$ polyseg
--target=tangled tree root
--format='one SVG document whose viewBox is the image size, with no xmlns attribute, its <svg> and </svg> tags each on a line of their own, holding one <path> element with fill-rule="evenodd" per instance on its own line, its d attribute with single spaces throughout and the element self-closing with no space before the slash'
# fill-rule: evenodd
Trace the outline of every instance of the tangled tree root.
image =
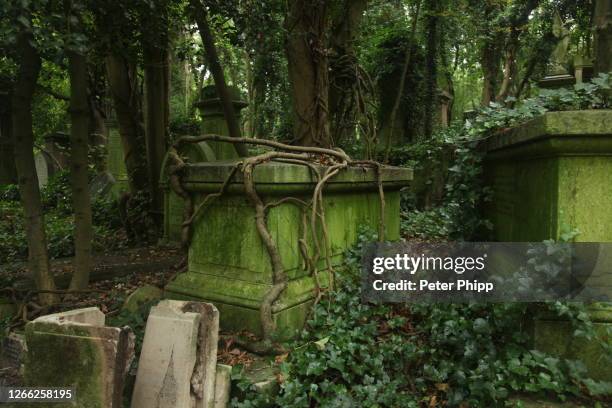
<svg viewBox="0 0 612 408">
<path fill-rule="evenodd" d="M 248 138 L 235 138 L 217 135 L 203 135 L 195 137 L 182 137 L 170 148 L 169 183 L 173 191 L 185 201 L 184 221 L 182 225 L 182 246 L 186 251 L 191 241 L 193 223 L 205 208 L 225 193 L 237 171 L 242 171 L 245 194 L 254 208 L 257 231 L 269 255 L 272 268 L 273 278 L 272 286 L 263 299 L 260 308 L 260 315 L 262 326 L 263 340 L 257 347 L 259 351 L 274 351 L 273 340 L 275 336 L 276 326 L 273 319 L 272 306 L 286 288 L 288 283 L 288 278 L 277 246 L 267 227 L 267 215 L 270 209 L 285 203 L 291 203 L 302 208 L 303 235 L 298 241 L 299 249 L 304 262 L 304 267 L 314 277 L 317 288 L 317 296 L 315 303 L 320 299 L 321 291 L 317 266 L 323 256 L 326 267 L 330 274 L 330 288 L 333 287 L 333 268 L 331 260 L 331 250 L 325 218 L 323 191 L 326 183 L 342 171 L 350 167 L 375 168 L 380 201 L 379 241 L 383 241 L 385 236 L 385 203 L 383 186 L 381 176 L 381 164 L 375 161 L 365 160 L 353 161 L 343 150 L 289 145 L 274 141 Z M 197 143 L 207 141 L 266 146 L 274 150 L 250 157 L 244 158 L 233 168 L 218 192 L 206 195 L 197 208 L 194 208 L 193 199 L 183 186 L 181 179 L 186 165 L 177 152 L 182 144 Z M 286 197 L 271 203 L 264 203 L 257 192 L 253 178 L 253 171 L 257 165 L 272 161 L 288 163 L 306 166 L 312 171 L 317 181 L 312 197 L 308 202 L 295 197 Z M 306 238 L 308 228 L 307 211 L 310 211 L 310 232 L 314 245 L 314 254 L 309 254 Z M 316 163 L 324 158 L 327 166 L 322 175 Z M 318 239 L 320 230 L 322 242 Z"/>
</svg>

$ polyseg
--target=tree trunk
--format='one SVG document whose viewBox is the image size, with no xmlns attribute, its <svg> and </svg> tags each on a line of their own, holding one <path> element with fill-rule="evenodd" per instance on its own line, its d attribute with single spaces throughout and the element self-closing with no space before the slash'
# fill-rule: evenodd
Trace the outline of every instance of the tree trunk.
<svg viewBox="0 0 612 408">
<path fill-rule="evenodd" d="M 538 0 L 526 0 L 518 10 L 516 14 L 512 15 L 508 24 L 509 35 L 505 47 L 505 59 L 503 71 L 503 78 L 496 99 L 499 102 L 504 102 L 511 92 L 511 89 L 516 85 L 518 77 L 517 54 L 520 47 L 520 37 L 525 26 L 528 22 L 529 16 L 537 6 L 539 2 Z"/>
<path fill-rule="evenodd" d="M 596 74 L 601 73 L 607 73 L 612 71 L 612 0 L 596 0 L 593 19 L 594 37 L 594 69 Z"/>
<path fill-rule="evenodd" d="M 0 89 L 0 184 L 12 184 L 17 182 L 17 176 L 14 158 L 14 153 L 12 137 L 11 138 L 12 129 L 10 99 L 10 93 Z"/>
<path fill-rule="evenodd" d="M 294 116 L 293 125 L 294 142 L 304 146 L 332 147 L 333 142 L 329 129 L 328 110 L 329 88 L 329 80 L 326 35 L 328 20 L 327 2 L 322 0 L 313 1 L 301 0 L 291 0 L 285 22 L 285 27 L 287 31 L 286 48 L 289 78 L 291 85 Z"/>
<path fill-rule="evenodd" d="M 168 126 L 169 96 L 169 62 L 167 44 L 159 44 L 155 46 L 144 47 L 144 63 L 146 114 L 146 142 L 149 185 L 151 197 L 151 209 L 154 214 L 160 215 L 162 211 L 163 194 L 159 184 L 162 163 L 165 156 Z"/>
<path fill-rule="evenodd" d="M 488 106 L 495 98 L 498 80 L 499 66 L 499 49 L 494 40 L 488 40 L 484 47 L 481 54 L 481 62 L 483 73 L 483 87 L 481 103 L 484 106 Z"/>
<path fill-rule="evenodd" d="M 29 268 L 33 276 L 38 290 L 55 290 L 55 286 L 49 263 L 44 218 L 37 175 L 35 165 L 33 151 L 32 100 L 41 66 L 40 56 L 31 44 L 34 38 L 29 34 L 21 34 L 17 46 L 20 59 L 18 72 L 12 95 L 12 121 L 13 127 L 12 134 L 21 200 L 24 211 L 28 249 Z M 57 295 L 40 293 L 39 299 L 42 304 L 51 304 L 57 301 Z"/>
<path fill-rule="evenodd" d="M 139 192 L 147 190 L 149 185 L 146 156 L 146 146 L 140 101 L 141 97 L 136 78 L 136 68 L 123 57 L 115 54 L 109 54 L 106 59 L 107 76 L 113 100 L 124 152 L 124 159 L 128 174 L 128 179 L 131 195 L 134 196 Z"/>
<path fill-rule="evenodd" d="M 192 9 L 192 13 L 197 24 L 204 47 L 207 60 L 214 80 L 216 91 L 222 103 L 225 119 L 227 123 L 229 136 L 232 137 L 241 137 L 240 126 L 237 119 L 231 99 L 231 96 L 227 87 L 223 70 L 220 64 L 213 38 L 208 22 L 207 12 L 205 8 L 199 0 L 190 0 L 190 5 Z M 248 156 L 248 151 L 245 145 L 236 143 L 235 148 L 240 157 L 244 157 Z"/>
<path fill-rule="evenodd" d="M 483 75 L 483 85 L 481 103 L 483 106 L 487 106 L 494 101 L 497 93 L 499 71 L 501 55 L 501 43 L 503 40 L 503 34 L 498 31 L 499 27 L 495 27 L 492 22 L 496 19 L 500 12 L 498 4 L 486 2 L 485 8 L 483 16 L 478 18 L 484 18 L 485 23 L 488 33 L 480 51 L 480 59 Z"/>
<path fill-rule="evenodd" d="M 357 90 L 360 80 L 358 63 L 354 48 L 355 39 L 359 31 L 360 22 L 367 5 L 367 0 L 344 0 L 339 11 L 332 16 L 330 44 L 331 54 L 330 59 L 329 114 L 331 131 L 335 141 L 346 140 L 349 136 L 354 134 L 359 108 L 355 102 L 355 98 L 359 96 Z"/>
<path fill-rule="evenodd" d="M 439 15 L 440 11 L 440 0 L 429 1 L 428 8 L 426 15 L 426 73 L 425 77 L 426 85 L 426 97 L 427 105 L 425 108 L 423 129 L 425 138 L 430 139 L 433 133 L 434 123 L 434 118 L 439 106 L 438 83 L 438 48 L 440 35 L 439 32 L 440 19 Z"/>
<path fill-rule="evenodd" d="M 88 155 L 89 111 L 87 93 L 87 69 L 85 57 L 72 51 L 68 51 L 70 86 L 71 143 L 70 166 L 70 176 L 72 191 L 73 206 L 75 217 L 74 241 L 75 245 L 75 256 L 73 264 L 74 270 L 70 285 L 70 290 L 78 290 L 86 288 L 88 284 L 92 265 L 91 249 L 93 236 L 91 202 L 89 193 L 88 172 Z"/>
</svg>

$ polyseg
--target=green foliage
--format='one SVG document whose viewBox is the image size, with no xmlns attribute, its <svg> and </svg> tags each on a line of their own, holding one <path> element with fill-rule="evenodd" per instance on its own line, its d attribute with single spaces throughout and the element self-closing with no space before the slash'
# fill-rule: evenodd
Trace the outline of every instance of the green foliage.
<svg viewBox="0 0 612 408">
<path fill-rule="evenodd" d="M 74 225 L 72 206 L 72 197 L 68 171 L 62 171 L 50 178 L 48 183 L 41 191 L 41 196 L 45 217 L 48 251 L 51 258 L 71 257 L 74 253 L 73 231 Z M 0 263 L 11 262 L 27 259 L 27 240 L 25 234 L 25 222 L 22 208 L 18 200 L 19 191 L 16 185 L 4 186 L 0 192 Z M 117 247 L 123 243 L 115 237 L 122 225 L 116 200 L 106 197 L 96 197 L 92 202 L 92 217 L 96 239 L 92 242 L 94 250 L 104 250 Z"/>
<path fill-rule="evenodd" d="M 506 107 L 496 103 L 481 109 L 473 119 L 440 131 L 432 139 L 393 151 L 392 163 L 421 166 L 432 157 L 440 157 L 440 152 L 451 151 L 452 160 L 445 176 L 445 188 L 443 202 L 433 208 L 418 208 L 413 197 L 405 194 L 402 215 L 402 228 L 404 236 L 425 239 L 471 239 L 478 235 L 484 235 L 491 226 L 487 220 L 480 219 L 479 205 L 489 198 L 490 190 L 481 184 L 481 153 L 476 149 L 478 141 L 502 129 L 511 127 L 551 111 L 586 109 L 606 109 L 611 107 L 612 75 L 602 73 L 590 82 L 577 84 L 571 89 L 542 90 L 538 96 L 517 103 L 512 99 L 507 100 L 508 105 L 515 103 L 515 107 Z"/>
<path fill-rule="evenodd" d="M 338 276 L 338 287 L 335 292 L 326 293 L 316 307 L 300 338 L 294 343 L 288 358 L 281 366 L 283 379 L 280 394 L 274 398 L 255 394 L 247 382 L 241 381 L 240 386 L 247 396 L 240 402 L 236 397 L 232 403 L 234 407 L 257 407 L 268 406 L 291 407 L 348 407 L 352 406 L 375 407 L 418 407 L 426 404 L 479 407 L 503 406 L 508 397 L 516 393 L 533 393 L 567 399 L 612 392 L 612 384 L 593 381 L 587 378 L 583 363 L 553 357 L 530 349 L 526 331 L 521 322 L 528 321 L 533 312 L 531 305 L 514 303 L 494 304 L 426 304 L 398 305 L 361 303 L 359 291 L 360 251 L 358 246 L 346 255 L 346 268 Z M 577 306 L 573 309 L 563 309 L 564 315 L 585 317 Z M 363 235 L 364 240 L 371 239 L 371 235 Z"/>
</svg>

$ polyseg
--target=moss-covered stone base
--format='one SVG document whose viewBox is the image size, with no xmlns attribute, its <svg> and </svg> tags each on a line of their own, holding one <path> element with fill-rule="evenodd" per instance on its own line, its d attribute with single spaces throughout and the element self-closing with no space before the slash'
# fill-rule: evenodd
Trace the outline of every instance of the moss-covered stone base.
<svg viewBox="0 0 612 408">
<path fill-rule="evenodd" d="M 494 223 L 494 239 L 500 241 L 542 241 L 548 239 L 558 240 L 563 232 L 578 231 L 577 242 L 612 242 L 612 184 L 609 179 L 612 172 L 612 110 L 584 110 L 580 111 L 550 112 L 522 125 L 502 132 L 484 141 L 482 146 L 485 151 L 485 177 L 493 192 L 493 198 L 485 207 L 485 217 Z M 612 366 L 603 359 L 603 351 L 597 343 L 578 338 L 574 335 L 569 322 L 542 316 L 534 321 L 534 342 L 537 349 L 556 355 L 583 361 L 594 378 L 612 381 Z M 590 313 L 599 333 L 603 334 L 612 323 L 612 310 L 601 306 Z"/>
<path fill-rule="evenodd" d="M 571 322 L 557 319 L 553 320 L 541 318 L 534 321 L 534 344 L 536 349 L 553 355 L 581 361 L 585 364 L 591 377 L 597 380 L 612 381 L 612 366 L 606 356 L 606 352 L 600 343 L 596 340 L 589 340 L 575 335 Z M 596 335 L 606 342 L 611 343 L 612 339 L 608 334 L 608 330 L 612 330 L 612 311 L 608 311 L 606 317 L 603 311 L 595 311 L 591 314 Z"/>
<path fill-rule="evenodd" d="M 220 312 L 221 327 L 226 330 L 247 330 L 261 335 L 259 311 L 263 299 L 274 283 L 269 255 L 256 228 L 254 208 L 243 192 L 242 175 L 237 173 L 235 182 L 229 185 L 227 193 L 206 208 L 194 224 L 194 231 L 189 253 L 188 271 L 177 276 L 166 288 L 166 296 L 179 299 L 183 298 L 204 300 L 215 304 Z M 304 214 L 300 207 L 289 201 L 270 208 L 267 219 L 268 229 L 278 248 L 284 269 L 289 279 L 287 287 L 273 306 L 273 317 L 277 324 L 277 338 L 288 339 L 302 328 L 316 293 L 317 282 L 305 266 L 317 251 L 308 211 Z M 374 231 L 378 230 L 381 213 L 381 205 L 374 169 L 350 169 L 331 180 L 324 191 L 323 204 L 332 265 L 339 265 L 345 251 L 359 240 L 359 226 L 366 226 Z M 253 175 L 258 193 L 265 203 L 273 203 L 288 196 L 309 202 L 317 181 L 307 167 L 278 163 L 268 163 L 255 168 Z M 384 219 L 386 240 L 399 239 L 399 189 L 406 185 L 412 174 L 408 169 L 385 168 L 381 174 L 385 188 L 385 214 Z M 201 164 L 188 170 L 183 182 L 199 201 L 207 194 L 218 190 L 235 163 L 223 162 Z M 317 263 L 319 285 L 326 287 L 329 279 L 324 254 L 325 250 L 321 227 L 317 232 L 321 255 Z M 299 247 L 301 239 L 309 257 L 305 260 Z"/>
</svg>

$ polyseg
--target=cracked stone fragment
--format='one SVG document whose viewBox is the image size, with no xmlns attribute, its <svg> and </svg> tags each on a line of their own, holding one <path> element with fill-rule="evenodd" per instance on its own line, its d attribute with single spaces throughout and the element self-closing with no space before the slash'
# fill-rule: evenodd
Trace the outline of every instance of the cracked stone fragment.
<svg viewBox="0 0 612 408">
<path fill-rule="evenodd" d="M 214 393 L 219 320 L 219 314 L 216 308 L 211 304 L 196 302 L 165 300 L 151 309 L 147 322 L 132 401 L 132 408 L 212 408 L 214 404 Z"/>
</svg>

